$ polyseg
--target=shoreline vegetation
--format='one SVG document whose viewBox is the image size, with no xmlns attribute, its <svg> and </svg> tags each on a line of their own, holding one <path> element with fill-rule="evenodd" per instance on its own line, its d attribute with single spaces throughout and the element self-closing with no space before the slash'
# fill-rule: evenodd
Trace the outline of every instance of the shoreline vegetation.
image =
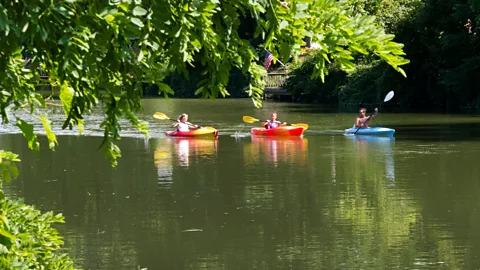
<svg viewBox="0 0 480 270">
<path fill-rule="evenodd" d="M 293 96 L 280 98 L 281 101 L 350 106 L 359 106 L 363 104 L 377 104 L 388 91 L 393 90 L 398 94 L 393 101 L 396 107 L 400 107 L 415 111 L 438 111 L 443 112 L 480 111 L 480 83 L 477 79 L 480 66 L 480 12 L 476 11 L 473 4 L 448 0 L 446 4 L 439 5 L 436 0 L 408 0 L 392 1 L 385 0 L 368 3 L 359 3 L 353 7 L 361 13 L 376 16 L 380 24 L 395 35 L 397 40 L 405 45 L 404 50 L 411 60 L 404 68 L 408 78 L 404 77 L 385 63 L 368 56 L 357 59 L 355 71 L 348 74 L 340 69 L 338 65 L 332 64 L 327 67 L 329 74 L 323 83 L 322 78 L 310 78 L 321 55 L 311 48 L 302 64 L 290 64 L 289 77 L 283 87 Z M 173 75 L 167 78 L 175 92 L 174 97 L 185 98 L 194 98 L 196 83 L 201 80 L 199 70 L 192 70 L 190 80 L 185 82 L 180 75 Z M 232 97 L 248 97 L 244 90 L 249 81 L 238 71 L 232 70 L 227 88 Z M 156 88 L 146 86 L 146 95 L 155 95 Z M 273 68 L 282 68 L 278 63 Z"/>
</svg>

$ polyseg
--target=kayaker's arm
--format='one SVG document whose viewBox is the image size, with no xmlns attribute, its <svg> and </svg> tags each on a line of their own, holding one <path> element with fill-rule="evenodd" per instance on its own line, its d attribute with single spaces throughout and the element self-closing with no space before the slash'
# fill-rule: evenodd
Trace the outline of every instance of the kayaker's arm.
<svg viewBox="0 0 480 270">
<path fill-rule="evenodd" d="M 195 125 L 189 122 L 185 122 L 190 126 L 188 127 L 195 128 L 199 128 L 199 126 L 197 125 Z"/>
<path fill-rule="evenodd" d="M 376 117 L 378 113 L 378 108 L 375 108 L 375 111 L 373 115 L 371 115 L 367 121 L 368 121 Z"/>
<path fill-rule="evenodd" d="M 361 127 L 368 127 L 368 122 L 376 117 L 378 113 L 378 108 L 375 108 L 375 110 L 374 114 L 373 114 L 366 119 L 363 123 L 363 126 Z"/>
<path fill-rule="evenodd" d="M 177 127 L 180 122 L 178 120 L 175 122 L 171 125 L 172 128 Z"/>
<path fill-rule="evenodd" d="M 267 129 L 268 129 L 270 124 L 268 120 L 266 120 L 266 121 L 262 123 L 262 127 L 263 126 Z"/>
</svg>

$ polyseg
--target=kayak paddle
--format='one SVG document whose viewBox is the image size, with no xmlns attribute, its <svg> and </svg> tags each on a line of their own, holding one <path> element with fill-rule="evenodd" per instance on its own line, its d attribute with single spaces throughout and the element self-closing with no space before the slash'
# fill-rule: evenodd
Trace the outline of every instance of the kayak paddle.
<svg viewBox="0 0 480 270">
<path fill-rule="evenodd" d="M 172 119 L 168 117 L 168 116 L 163 113 L 159 112 L 154 112 L 156 113 L 152 116 L 155 118 L 161 120 L 172 120 Z M 198 126 L 200 128 L 215 130 L 216 130 L 215 128 L 208 126 L 204 127 Z"/>
<path fill-rule="evenodd" d="M 250 116 L 243 116 L 242 118 L 244 122 L 249 123 L 254 123 L 261 120 L 254 118 Z M 288 125 L 300 127 L 303 127 L 305 130 L 309 128 L 308 124 L 300 123 L 296 123 L 294 124 L 286 124 Z"/>
<path fill-rule="evenodd" d="M 388 102 L 389 101 L 393 98 L 394 94 L 394 91 L 391 91 L 385 96 L 384 101 L 384 102 Z M 371 116 L 370 115 L 364 123 L 368 123 L 370 120 Z M 354 135 L 358 132 L 361 127 L 360 127 L 352 134 Z"/>
<path fill-rule="evenodd" d="M 386 96 L 384 100 L 384 102 L 387 102 L 392 99 L 394 95 L 394 91 L 390 91 Z"/>
<path fill-rule="evenodd" d="M 161 120 L 171 120 L 171 118 L 170 118 L 166 115 L 165 114 L 160 112 L 156 112 L 153 116 L 155 118 Z"/>
</svg>

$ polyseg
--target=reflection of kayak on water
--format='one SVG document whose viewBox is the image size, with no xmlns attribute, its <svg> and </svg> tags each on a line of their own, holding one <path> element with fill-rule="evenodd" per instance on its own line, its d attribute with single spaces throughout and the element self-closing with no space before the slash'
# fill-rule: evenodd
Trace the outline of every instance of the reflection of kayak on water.
<svg viewBox="0 0 480 270">
<path fill-rule="evenodd" d="M 215 129 L 211 127 L 202 127 L 202 128 L 186 131 L 168 131 L 164 132 L 166 136 L 175 137 L 200 137 L 205 138 L 209 137 L 214 138 L 218 137 L 218 130 Z"/>
<path fill-rule="evenodd" d="M 154 163 L 157 169 L 158 183 L 161 184 L 166 184 L 171 183 L 173 170 L 172 163 L 172 157 L 173 157 L 171 149 L 168 144 L 160 144 L 155 147 L 154 153 Z"/>
<path fill-rule="evenodd" d="M 360 151 L 364 151 L 366 154 L 367 148 L 371 151 L 377 152 L 381 157 L 382 155 L 385 162 L 385 169 L 386 177 L 390 180 L 395 180 L 394 156 L 394 152 L 395 138 L 392 136 L 379 136 L 363 135 L 361 136 L 345 136 L 345 138 L 352 140 L 356 144 L 360 145 Z"/>
<path fill-rule="evenodd" d="M 282 126 L 280 127 L 267 129 L 262 127 L 263 128 L 252 128 L 251 131 L 252 135 L 272 137 L 281 136 L 302 136 L 305 129 L 305 128 L 297 126 Z"/>
<path fill-rule="evenodd" d="M 252 144 L 247 146 L 245 149 L 245 154 L 249 158 L 245 160 L 252 164 L 258 164 L 260 157 L 263 156 L 272 162 L 277 166 L 279 162 L 288 162 L 286 163 L 297 162 L 300 160 L 304 160 L 306 156 L 305 154 L 307 147 L 307 139 L 300 137 L 267 137 L 251 136 Z"/>
<path fill-rule="evenodd" d="M 392 136 L 395 132 L 395 130 L 390 128 L 380 127 L 359 128 L 358 128 L 352 127 L 353 128 L 345 129 L 345 134 L 360 135 L 367 135 L 386 136 Z"/>
<path fill-rule="evenodd" d="M 358 144 L 360 146 L 367 147 L 371 150 L 378 151 L 391 154 L 393 151 L 394 146 L 395 142 L 395 138 L 392 136 L 376 136 L 364 135 L 362 136 L 345 136 L 346 140 L 351 140 L 354 144 Z"/>
<path fill-rule="evenodd" d="M 181 166 L 190 166 L 190 157 L 195 156 L 210 156 L 214 154 L 217 150 L 218 140 L 214 140 L 203 138 L 172 138 L 168 140 L 171 141 L 175 147 L 174 148 Z"/>
<path fill-rule="evenodd" d="M 303 143 L 307 141 L 307 140 L 308 139 L 297 136 L 288 137 L 280 137 L 282 136 L 276 137 L 267 137 L 255 136 L 251 136 L 252 142 L 259 143 L 263 143 L 275 141 L 280 142 L 289 143 L 293 145 L 303 144 Z"/>
<path fill-rule="evenodd" d="M 370 144 L 377 144 L 390 145 L 390 143 L 395 141 L 395 137 L 391 136 L 379 136 L 369 135 L 365 135 L 363 136 L 345 136 L 345 138 L 355 141 L 360 142 L 367 142 Z"/>
<path fill-rule="evenodd" d="M 189 164 L 189 140 L 178 140 L 176 145 L 177 147 L 176 148 L 178 156 L 178 158 L 182 166 L 188 166 Z"/>
</svg>

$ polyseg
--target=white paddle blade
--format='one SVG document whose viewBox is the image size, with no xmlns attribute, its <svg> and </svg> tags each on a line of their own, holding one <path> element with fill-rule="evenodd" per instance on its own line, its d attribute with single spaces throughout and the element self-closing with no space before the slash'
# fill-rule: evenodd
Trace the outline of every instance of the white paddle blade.
<svg viewBox="0 0 480 270">
<path fill-rule="evenodd" d="M 390 91 L 386 96 L 384 100 L 384 102 L 386 102 L 392 99 L 394 95 L 394 91 Z"/>
</svg>

